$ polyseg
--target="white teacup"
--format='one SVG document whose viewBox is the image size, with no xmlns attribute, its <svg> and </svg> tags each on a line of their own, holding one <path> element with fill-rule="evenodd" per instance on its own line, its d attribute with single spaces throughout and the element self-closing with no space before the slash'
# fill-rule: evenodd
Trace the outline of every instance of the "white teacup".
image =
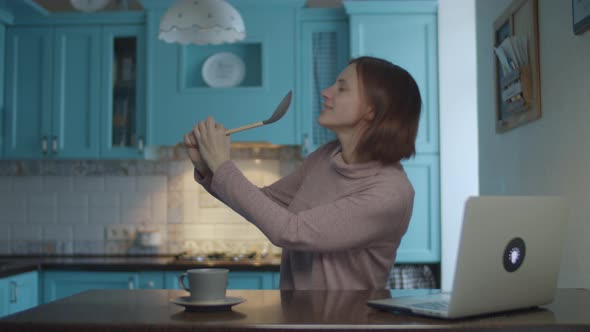
<svg viewBox="0 0 590 332">
<path fill-rule="evenodd" d="M 225 299 L 227 286 L 228 274 L 229 270 L 221 268 L 204 268 L 200 269 L 191 269 L 179 276 L 179 283 L 182 288 L 190 293 L 190 297 L 191 301 L 209 301 Z M 184 282 L 184 278 L 188 278 L 188 288 Z"/>
</svg>

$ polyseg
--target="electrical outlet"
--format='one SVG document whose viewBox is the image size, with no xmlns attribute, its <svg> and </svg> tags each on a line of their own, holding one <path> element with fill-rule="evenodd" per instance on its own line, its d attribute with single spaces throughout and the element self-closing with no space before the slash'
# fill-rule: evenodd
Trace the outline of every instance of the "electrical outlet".
<svg viewBox="0 0 590 332">
<path fill-rule="evenodd" d="M 105 227 L 105 236 L 106 240 L 132 240 L 135 236 L 135 225 L 124 225 L 110 225 Z"/>
</svg>

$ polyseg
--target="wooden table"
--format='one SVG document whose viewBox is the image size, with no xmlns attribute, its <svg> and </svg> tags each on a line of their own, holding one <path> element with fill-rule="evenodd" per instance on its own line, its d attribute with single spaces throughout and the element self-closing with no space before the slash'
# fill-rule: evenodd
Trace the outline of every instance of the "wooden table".
<svg viewBox="0 0 590 332">
<path fill-rule="evenodd" d="M 559 289 L 554 303 L 540 308 L 455 321 L 448 321 L 380 311 L 366 306 L 366 300 L 400 295 L 395 291 L 320 291 L 235 290 L 228 291 L 228 295 L 242 297 L 248 300 L 233 307 L 232 311 L 201 313 L 184 312 L 184 308 L 168 302 L 173 298 L 186 295 L 185 291 L 171 290 L 110 290 L 90 291 L 40 306 L 0 320 L 0 331 L 179 331 L 252 331 L 256 330 L 293 331 L 335 330 L 346 331 L 373 330 L 464 330 L 541 331 L 590 331 L 590 291 L 581 289 Z"/>
</svg>

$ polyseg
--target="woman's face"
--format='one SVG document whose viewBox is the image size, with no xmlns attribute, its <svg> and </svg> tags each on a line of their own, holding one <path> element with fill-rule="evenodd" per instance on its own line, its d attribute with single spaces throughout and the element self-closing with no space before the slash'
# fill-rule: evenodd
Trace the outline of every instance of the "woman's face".
<svg viewBox="0 0 590 332">
<path fill-rule="evenodd" d="M 322 126 L 330 129 L 337 133 L 341 133 L 357 129 L 364 121 L 367 112 L 367 108 L 361 97 L 360 92 L 359 82 L 357 78 L 356 65 L 351 63 L 342 71 L 333 85 L 321 92 L 324 99 L 323 109 L 318 119 L 318 123 Z"/>
</svg>

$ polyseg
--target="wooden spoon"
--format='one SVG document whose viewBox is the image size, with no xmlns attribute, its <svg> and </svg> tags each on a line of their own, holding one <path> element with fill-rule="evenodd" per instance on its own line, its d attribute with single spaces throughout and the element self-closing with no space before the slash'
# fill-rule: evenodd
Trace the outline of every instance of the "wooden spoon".
<svg viewBox="0 0 590 332">
<path fill-rule="evenodd" d="M 287 95 L 283 99 L 277 107 L 271 117 L 265 120 L 246 125 L 232 129 L 226 130 L 226 135 L 229 135 L 238 132 L 257 127 L 275 122 L 282 118 L 286 113 L 289 108 L 291 102 L 292 96 L 292 91 L 289 91 Z"/>
</svg>

